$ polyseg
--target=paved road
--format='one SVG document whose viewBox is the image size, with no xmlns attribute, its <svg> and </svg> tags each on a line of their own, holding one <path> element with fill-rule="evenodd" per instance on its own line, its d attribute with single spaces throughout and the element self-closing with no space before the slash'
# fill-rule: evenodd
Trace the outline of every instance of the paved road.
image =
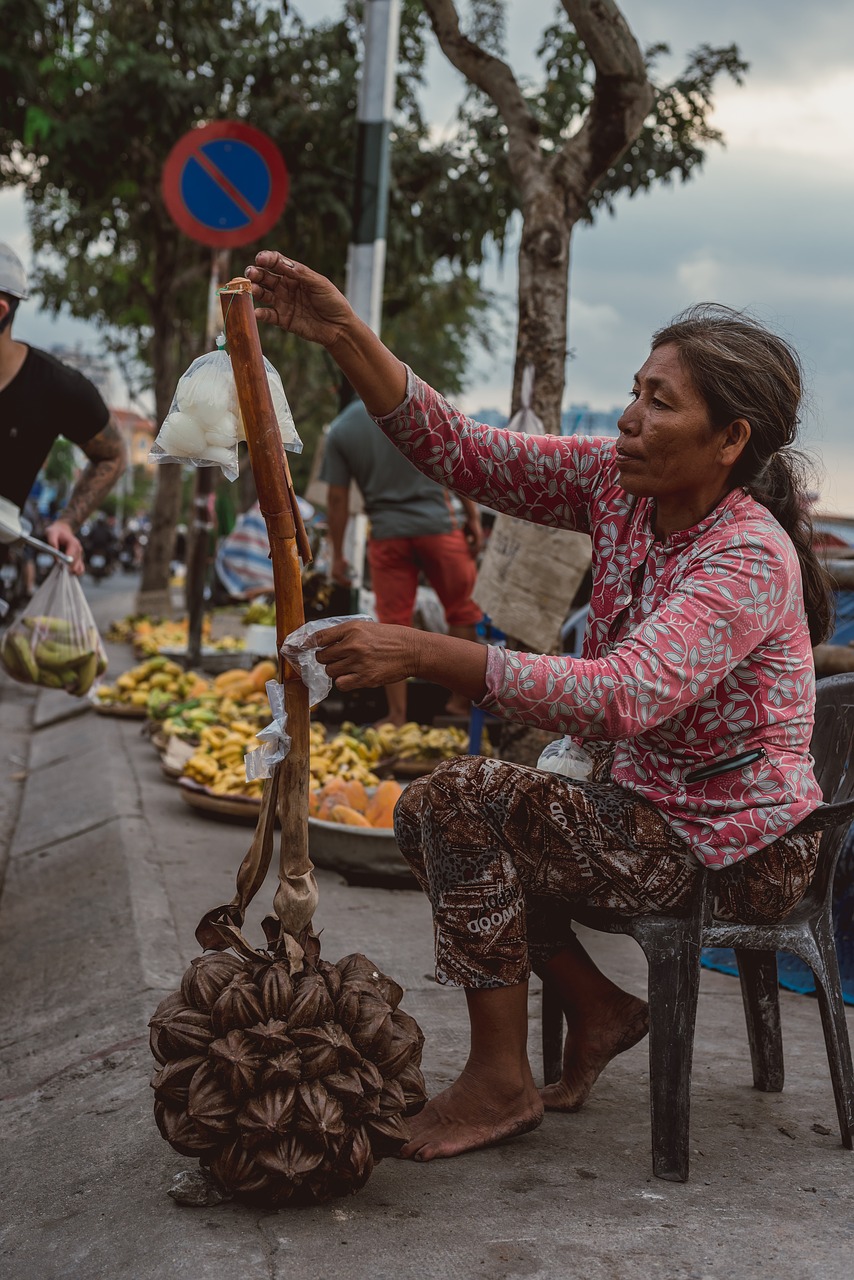
<svg viewBox="0 0 854 1280">
<path fill-rule="evenodd" d="M 203 911 L 228 899 L 250 832 L 193 814 L 160 775 L 157 759 L 134 722 L 104 719 L 57 694 L 34 695 L 0 676 L 0 815 L 11 852 L 0 908 L 0 1122 L 4 1139 L 0 1183 L 0 1275 L 23 1280 L 240 1280 L 467 1277 L 602 1280 L 848 1280 L 854 1233 L 854 1160 L 840 1146 L 815 1002 L 782 993 L 788 1079 L 783 1095 L 763 1095 L 753 1091 L 737 982 L 704 972 L 699 1012 L 693 1094 L 691 1182 L 682 1186 L 656 1181 L 650 1174 L 646 1050 L 640 1045 L 615 1062 L 580 1115 L 548 1117 L 539 1131 L 489 1151 L 425 1166 L 385 1160 L 359 1197 L 310 1210 L 259 1214 L 229 1203 L 213 1209 L 180 1209 L 165 1194 L 175 1171 L 190 1165 L 160 1139 L 152 1120 L 146 1021 L 161 995 L 174 987 L 196 948 L 192 932 Z M 328 959 L 361 949 L 408 987 L 405 1003 L 428 1035 L 423 1066 L 433 1092 L 453 1078 L 465 1059 L 466 1033 L 462 998 L 432 982 L 429 912 L 417 892 L 349 888 L 335 875 L 320 871 L 322 941 Z M 642 994 L 646 969 L 640 951 L 627 939 L 592 937 L 591 948 L 615 979 Z M 92 595 L 101 618 L 128 611 L 126 582 L 116 578 Z M 132 662 L 128 650 L 113 650 L 114 669 Z M 530 995 L 534 1028 L 540 999 Z"/>
</svg>

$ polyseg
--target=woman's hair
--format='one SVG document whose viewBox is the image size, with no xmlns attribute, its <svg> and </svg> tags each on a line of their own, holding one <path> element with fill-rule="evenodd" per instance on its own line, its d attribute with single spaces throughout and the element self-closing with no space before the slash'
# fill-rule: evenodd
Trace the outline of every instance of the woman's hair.
<svg viewBox="0 0 854 1280">
<path fill-rule="evenodd" d="M 797 438 L 802 387 L 802 372 L 799 357 L 790 345 L 749 315 L 718 304 L 698 304 L 682 313 L 652 336 L 652 349 L 674 344 L 681 362 L 707 406 L 714 430 L 722 430 L 737 418 L 745 418 L 751 427 L 750 437 L 731 475 L 732 486 L 741 485 L 773 514 L 793 542 L 801 565 L 804 600 L 812 645 L 822 642 L 831 632 L 833 615 L 830 579 L 812 549 L 812 528 L 806 484 L 809 472 L 808 459 L 790 447 Z"/>
</svg>

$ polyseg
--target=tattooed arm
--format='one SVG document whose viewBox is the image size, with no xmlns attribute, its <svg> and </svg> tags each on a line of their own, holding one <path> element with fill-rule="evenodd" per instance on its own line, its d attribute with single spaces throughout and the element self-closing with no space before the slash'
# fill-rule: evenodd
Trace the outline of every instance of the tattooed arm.
<svg viewBox="0 0 854 1280">
<path fill-rule="evenodd" d="M 81 447 L 89 459 L 89 463 L 80 476 L 64 509 L 46 531 L 46 539 L 52 546 L 74 557 L 72 572 L 77 575 L 84 572 L 83 549 L 76 535 L 80 527 L 111 490 L 127 465 L 124 444 L 114 418 L 111 416 L 106 426 Z"/>
</svg>

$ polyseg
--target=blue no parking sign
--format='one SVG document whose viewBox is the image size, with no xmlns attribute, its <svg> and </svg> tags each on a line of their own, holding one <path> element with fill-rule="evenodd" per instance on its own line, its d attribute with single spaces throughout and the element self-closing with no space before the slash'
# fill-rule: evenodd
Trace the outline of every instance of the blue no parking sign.
<svg viewBox="0 0 854 1280">
<path fill-rule="evenodd" d="M 180 139 L 167 157 L 162 176 L 162 194 L 168 211 L 178 227 L 193 239 L 214 248 L 230 248 L 244 245 L 266 234 L 279 219 L 287 201 L 289 181 L 285 163 L 278 149 L 268 136 L 252 126 L 236 121 L 221 121 L 205 124 L 191 130 Z"/>
</svg>

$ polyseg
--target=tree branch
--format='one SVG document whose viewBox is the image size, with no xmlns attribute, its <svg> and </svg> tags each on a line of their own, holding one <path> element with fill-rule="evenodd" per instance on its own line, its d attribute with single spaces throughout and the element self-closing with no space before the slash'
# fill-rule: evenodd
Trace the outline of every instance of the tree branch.
<svg viewBox="0 0 854 1280">
<path fill-rule="evenodd" d="M 585 201 L 598 180 L 621 153 L 638 135 L 654 101 L 654 94 L 639 45 L 614 0 L 561 0 L 562 5 L 597 69 L 593 98 L 581 127 L 556 156 L 554 168 L 555 177 L 567 186 L 576 197 Z"/>
<path fill-rule="evenodd" d="M 508 134 L 508 163 L 514 179 L 524 193 L 539 179 L 543 169 L 543 158 L 540 146 L 540 131 L 536 118 L 526 102 L 512 70 L 508 64 L 470 40 L 460 30 L 458 13 L 452 0 L 422 0 L 438 41 L 447 58 L 468 80 L 482 90 L 495 104 L 507 128 Z"/>
</svg>

